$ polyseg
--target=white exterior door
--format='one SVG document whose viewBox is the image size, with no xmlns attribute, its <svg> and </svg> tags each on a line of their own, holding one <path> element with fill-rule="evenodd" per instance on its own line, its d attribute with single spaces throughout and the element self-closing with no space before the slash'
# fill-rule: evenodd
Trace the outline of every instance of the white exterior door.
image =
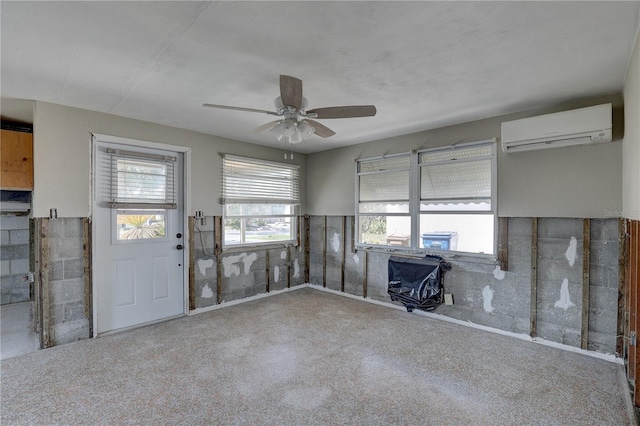
<svg viewBox="0 0 640 426">
<path fill-rule="evenodd" d="M 185 305 L 184 288 L 184 255 L 183 186 L 182 179 L 183 157 L 182 153 L 107 143 L 95 142 L 93 219 L 94 223 L 94 273 L 96 328 L 98 334 L 148 323 L 184 314 Z"/>
</svg>

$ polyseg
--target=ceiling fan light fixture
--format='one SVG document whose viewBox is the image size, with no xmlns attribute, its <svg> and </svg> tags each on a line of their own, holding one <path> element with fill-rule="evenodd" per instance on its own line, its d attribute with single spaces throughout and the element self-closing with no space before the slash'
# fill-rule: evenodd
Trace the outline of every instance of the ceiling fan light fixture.
<svg viewBox="0 0 640 426">
<path fill-rule="evenodd" d="M 285 136 L 292 136 L 296 131 L 297 130 L 296 123 L 293 119 L 284 119 L 277 127 L 279 133 Z"/>
<path fill-rule="evenodd" d="M 299 130 L 297 128 L 296 131 L 290 136 L 289 137 L 289 142 L 292 144 L 296 144 L 302 142 L 303 138 L 303 137 Z"/>
<path fill-rule="evenodd" d="M 302 137 L 303 141 L 309 138 L 314 134 L 315 130 L 316 129 L 304 121 L 302 121 L 298 123 L 298 129 L 297 129 L 300 133 Z"/>
</svg>

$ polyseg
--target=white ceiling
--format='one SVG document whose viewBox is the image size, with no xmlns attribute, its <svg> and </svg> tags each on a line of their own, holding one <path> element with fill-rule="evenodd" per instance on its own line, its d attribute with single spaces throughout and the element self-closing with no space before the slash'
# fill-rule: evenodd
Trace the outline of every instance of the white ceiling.
<svg viewBox="0 0 640 426">
<path fill-rule="evenodd" d="M 265 145 L 282 146 L 269 131 L 253 135 L 253 128 L 274 119 L 269 115 L 202 108 L 203 102 L 272 110 L 281 73 L 301 78 L 311 108 L 341 105 L 376 104 L 377 117 L 327 120 L 321 121 L 338 133 L 327 140 L 316 136 L 296 146 L 298 152 L 308 153 L 592 96 L 621 91 L 639 24 L 640 2 L 365 2 L 17 2 L 1 1 L 1 77 L 2 115 L 6 118 L 25 118 L 24 104 L 12 99 L 33 99 L 99 111 Z"/>
</svg>

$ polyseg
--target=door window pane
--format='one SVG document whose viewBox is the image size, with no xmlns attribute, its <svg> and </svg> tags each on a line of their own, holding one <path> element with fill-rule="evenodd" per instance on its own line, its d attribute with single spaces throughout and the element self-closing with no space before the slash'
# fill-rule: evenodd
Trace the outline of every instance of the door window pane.
<svg viewBox="0 0 640 426">
<path fill-rule="evenodd" d="M 166 237 L 166 212 L 148 212 L 140 211 L 134 212 L 118 210 L 116 214 L 116 236 L 117 240 L 135 240 L 162 239 Z"/>
</svg>

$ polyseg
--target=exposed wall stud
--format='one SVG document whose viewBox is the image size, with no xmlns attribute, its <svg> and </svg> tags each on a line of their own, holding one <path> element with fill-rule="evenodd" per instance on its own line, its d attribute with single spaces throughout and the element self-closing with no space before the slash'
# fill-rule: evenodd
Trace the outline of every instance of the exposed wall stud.
<svg viewBox="0 0 640 426">
<path fill-rule="evenodd" d="M 323 287 L 326 287 L 326 271 L 327 249 L 327 215 L 323 216 Z"/>
<path fill-rule="evenodd" d="M 304 264 L 305 262 L 304 269 L 304 282 L 309 284 L 310 278 L 310 268 L 309 264 L 310 260 L 310 247 L 309 243 L 310 227 L 310 217 L 308 214 L 304 216 Z"/>
<path fill-rule="evenodd" d="M 214 238 L 215 244 L 214 249 L 214 253 L 216 257 L 217 267 L 217 302 L 218 304 L 222 303 L 222 216 L 214 216 Z"/>
<path fill-rule="evenodd" d="M 508 217 L 500 217 L 498 223 L 498 233 L 499 237 L 498 250 L 498 259 L 501 271 L 508 271 L 509 266 L 508 261 Z"/>
<path fill-rule="evenodd" d="M 368 257 L 368 253 L 365 249 L 363 259 L 363 297 L 367 299 L 367 283 Z"/>
<path fill-rule="evenodd" d="M 49 218 L 40 218 L 40 226 L 38 230 L 39 234 L 39 261 L 40 265 L 39 272 L 39 282 L 41 298 L 42 317 L 41 332 L 41 348 L 44 349 L 52 346 L 50 331 L 51 321 L 49 275 L 49 242 L 48 238 L 49 222 Z"/>
<path fill-rule="evenodd" d="M 531 286 L 530 309 L 530 336 L 533 338 L 537 336 L 537 274 L 538 252 L 538 218 L 532 218 L 531 224 L 532 228 L 531 247 Z"/>
<path fill-rule="evenodd" d="M 346 252 L 346 240 L 347 242 L 346 233 L 346 223 L 347 217 L 343 215 L 342 222 L 342 248 L 341 271 L 341 291 L 344 292 L 345 290 L 345 274 Z"/>
<path fill-rule="evenodd" d="M 624 337 L 628 335 L 628 327 L 626 317 L 626 303 L 628 288 L 626 285 L 626 265 L 625 261 L 626 257 L 626 251 L 627 235 L 626 231 L 627 221 L 619 218 L 618 223 L 618 308 L 617 325 L 616 354 L 621 357 L 626 358 L 624 351 Z"/>
<path fill-rule="evenodd" d="M 83 261 L 84 289 L 85 315 L 89 322 L 89 336 L 94 338 L 93 321 L 93 305 L 92 272 L 91 268 L 92 262 L 92 229 L 91 220 L 88 218 L 83 218 Z"/>
<path fill-rule="evenodd" d="M 589 315 L 590 293 L 590 253 L 591 227 L 589 218 L 585 218 L 583 221 L 583 257 L 582 262 L 583 266 L 582 281 L 582 309 L 581 342 L 581 349 L 587 349 L 588 345 Z"/>
<path fill-rule="evenodd" d="M 195 294 L 196 290 L 195 275 L 195 245 L 194 241 L 195 235 L 195 220 L 204 220 L 201 211 L 197 211 L 200 213 L 200 218 L 188 217 L 188 231 L 189 235 L 188 242 L 189 251 L 188 270 L 188 277 L 189 281 L 188 290 L 189 310 L 196 310 Z"/>
<path fill-rule="evenodd" d="M 287 288 L 290 288 L 291 280 L 291 251 L 290 253 L 291 246 L 288 245 L 286 249 L 286 256 L 287 276 Z"/>
<path fill-rule="evenodd" d="M 270 291 L 270 252 L 267 248 L 267 250 L 265 250 L 265 261 L 266 265 L 265 269 L 266 275 L 266 292 L 269 293 Z"/>
</svg>

